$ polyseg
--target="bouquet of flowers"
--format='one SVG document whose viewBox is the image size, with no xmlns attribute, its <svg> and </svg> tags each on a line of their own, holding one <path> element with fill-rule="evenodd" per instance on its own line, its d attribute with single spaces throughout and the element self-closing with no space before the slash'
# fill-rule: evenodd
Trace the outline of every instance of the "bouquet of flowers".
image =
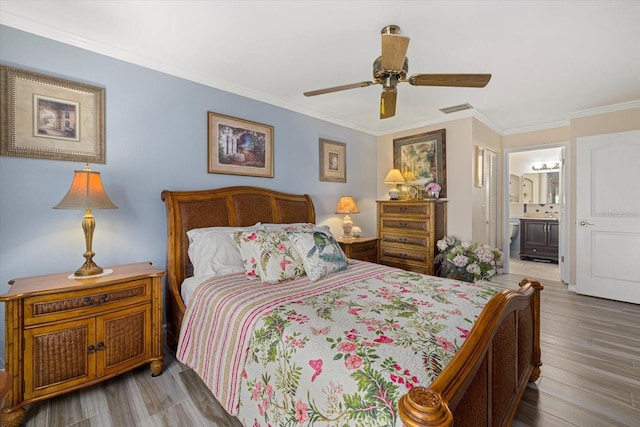
<svg viewBox="0 0 640 427">
<path fill-rule="evenodd" d="M 441 187 L 437 182 L 429 182 L 425 187 L 425 191 L 440 192 L 442 188 Z"/>
<path fill-rule="evenodd" d="M 503 254 L 501 250 L 487 245 L 480 245 L 476 243 L 463 242 L 453 237 L 447 236 L 437 242 L 437 247 L 439 252 L 434 261 L 441 264 L 437 275 L 444 277 L 471 282 L 475 282 L 481 280 L 490 280 L 491 277 L 496 274 L 497 268 L 503 266 Z"/>
</svg>

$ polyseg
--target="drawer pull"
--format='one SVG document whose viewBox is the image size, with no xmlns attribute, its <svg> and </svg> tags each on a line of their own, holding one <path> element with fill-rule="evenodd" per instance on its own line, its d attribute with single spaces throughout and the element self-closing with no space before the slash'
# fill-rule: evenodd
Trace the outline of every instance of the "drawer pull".
<svg viewBox="0 0 640 427">
<path fill-rule="evenodd" d="M 100 341 L 97 345 L 97 349 L 96 349 L 97 351 L 104 350 L 105 344 L 104 346 L 104 342 Z"/>
<path fill-rule="evenodd" d="M 92 344 L 88 346 L 87 352 L 88 354 L 96 352 L 95 351 L 95 346 Z"/>
<path fill-rule="evenodd" d="M 105 302 L 107 298 L 107 294 L 103 294 L 96 300 L 95 300 L 90 297 L 85 297 L 84 301 L 87 305 L 98 306 Z"/>
</svg>

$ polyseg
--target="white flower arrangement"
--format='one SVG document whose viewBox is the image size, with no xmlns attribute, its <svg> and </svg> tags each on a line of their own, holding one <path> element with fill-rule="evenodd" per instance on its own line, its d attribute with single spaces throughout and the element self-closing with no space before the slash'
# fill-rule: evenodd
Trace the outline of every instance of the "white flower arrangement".
<svg viewBox="0 0 640 427">
<path fill-rule="evenodd" d="M 440 264 L 438 274 L 440 277 L 444 277 L 471 282 L 482 280 L 488 280 L 496 274 L 498 268 L 503 266 L 503 252 L 499 249 L 476 243 L 461 241 L 451 236 L 447 236 L 437 242 L 437 247 L 440 253 L 435 257 L 435 262 Z"/>
</svg>

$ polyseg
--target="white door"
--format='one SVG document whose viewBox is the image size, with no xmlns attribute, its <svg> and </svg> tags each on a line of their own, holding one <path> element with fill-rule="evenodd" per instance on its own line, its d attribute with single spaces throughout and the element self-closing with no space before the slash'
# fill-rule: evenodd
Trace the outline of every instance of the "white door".
<svg viewBox="0 0 640 427">
<path fill-rule="evenodd" d="M 576 285 L 578 293 L 640 304 L 640 276 L 637 271 L 640 264 L 640 197 L 637 186 L 640 182 L 640 131 L 617 133 L 578 138 L 576 146 L 577 150 L 576 239 L 576 266 L 577 270 Z"/>
</svg>

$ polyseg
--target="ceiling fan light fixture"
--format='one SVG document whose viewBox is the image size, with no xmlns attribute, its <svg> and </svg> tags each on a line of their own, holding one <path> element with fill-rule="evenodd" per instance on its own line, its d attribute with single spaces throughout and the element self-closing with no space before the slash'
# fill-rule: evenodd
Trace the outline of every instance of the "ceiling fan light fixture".
<svg viewBox="0 0 640 427">
<path fill-rule="evenodd" d="M 470 109 L 473 109 L 474 107 L 468 103 L 463 103 L 465 104 L 461 104 L 453 106 L 442 108 L 438 110 L 445 114 L 450 114 L 456 112 L 462 111 Z"/>
</svg>

